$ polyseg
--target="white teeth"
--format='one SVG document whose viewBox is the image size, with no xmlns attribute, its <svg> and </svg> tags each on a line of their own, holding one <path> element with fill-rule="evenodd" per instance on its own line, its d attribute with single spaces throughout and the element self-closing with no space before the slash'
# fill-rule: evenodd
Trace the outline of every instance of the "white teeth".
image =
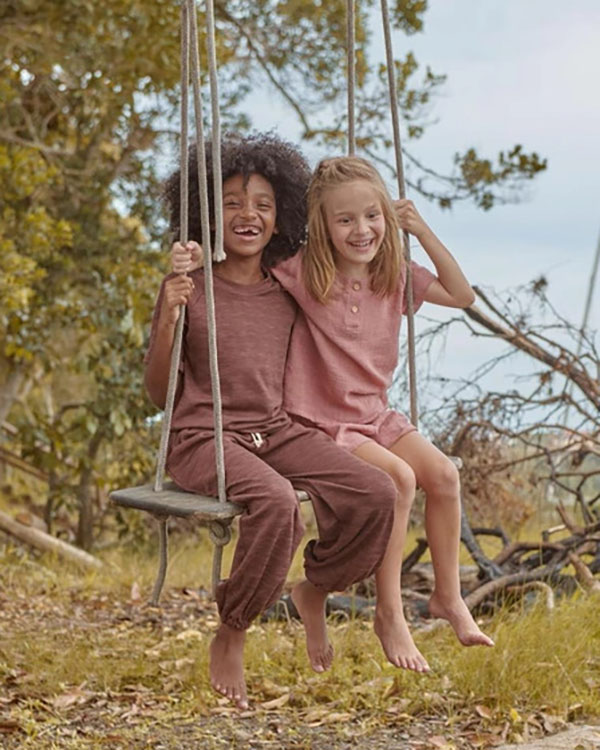
<svg viewBox="0 0 600 750">
<path fill-rule="evenodd" d="M 257 236 L 261 232 L 257 227 L 251 226 L 239 226 L 234 228 L 234 233 L 241 235 L 245 235 L 249 234 L 253 236 Z"/>
</svg>

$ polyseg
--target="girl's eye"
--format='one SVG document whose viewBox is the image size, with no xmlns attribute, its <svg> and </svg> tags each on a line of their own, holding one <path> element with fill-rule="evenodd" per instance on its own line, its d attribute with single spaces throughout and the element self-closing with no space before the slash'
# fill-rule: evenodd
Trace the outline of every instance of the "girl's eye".
<svg viewBox="0 0 600 750">
<path fill-rule="evenodd" d="M 270 210 L 272 207 L 272 205 L 268 203 L 262 203 L 264 204 L 259 204 L 258 208 L 261 210 Z"/>
<path fill-rule="evenodd" d="M 224 204 L 225 207 L 230 208 L 235 208 L 239 206 L 239 203 L 235 201 L 226 201 Z"/>
</svg>

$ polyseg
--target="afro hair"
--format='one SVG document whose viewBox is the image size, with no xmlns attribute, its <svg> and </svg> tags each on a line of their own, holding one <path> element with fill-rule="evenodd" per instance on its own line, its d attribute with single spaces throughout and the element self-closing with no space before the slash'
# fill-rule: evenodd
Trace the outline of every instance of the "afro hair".
<svg viewBox="0 0 600 750">
<path fill-rule="evenodd" d="M 270 183 L 274 191 L 276 203 L 278 233 L 274 234 L 263 253 L 263 265 L 269 267 L 294 254 L 305 241 L 307 220 L 306 195 L 311 173 L 307 161 L 294 145 L 279 138 L 272 133 L 259 133 L 246 136 L 234 133 L 225 133 L 221 142 L 221 165 L 223 182 L 236 175 L 242 175 L 246 181 L 253 174 L 259 174 Z M 189 239 L 202 243 L 202 233 L 198 181 L 197 150 L 193 144 L 188 151 L 189 178 Z M 164 195 L 170 214 L 170 229 L 174 240 L 180 237 L 180 171 L 176 170 L 166 181 Z M 211 225 L 214 225 L 214 215 L 213 164 L 210 143 L 206 144 L 207 176 Z M 214 241 L 214 231 L 210 232 Z"/>
</svg>

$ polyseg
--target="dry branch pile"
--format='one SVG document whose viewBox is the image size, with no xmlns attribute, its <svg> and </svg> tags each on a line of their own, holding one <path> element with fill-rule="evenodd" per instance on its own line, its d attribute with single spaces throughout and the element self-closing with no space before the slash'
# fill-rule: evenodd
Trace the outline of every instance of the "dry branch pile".
<svg viewBox="0 0 600 750">
<path fill-rule="evenodd" d="M 556 312 L 545 295 L 546 281 L 542 278 L 502 300 L 476 288 L 482 307 L 472 306 L 460 317 L 432 327 L 422 335 L 421 345 L 428 349 L 444 327 L 463 324 L 475 338 L 494 338 L 508 346 L 466 379 L 458 383 L 431 376 L 428 382 L 444 393 L 444 403 L 425 419 L 443 451 L 462 458 L 461 480 L 463 495 L 462 539 L 476 566 L 462 577 L 468 607 L 488 609 L 520 593 L 536 590 L 544 595 L 549 606 L 553 606 L 554 593 L 569 594 L 576 590 L 600 591 L 600 437 L 600 359 L 592 331 L 575 327 Z M 428 545 L 423 539 L 405 561 L 403 582 L 424 598 L 431 586 L 429 570 L 418 563 Z M 485 377 L 499 365 L 516 356 L 521 363 L 524 355 L 528 358 L 527 374 L 515 380 L 515 387 L 489 388 Z M 537 527 L 548 525 L 548 512 L 560 515 L 561 524 L 542 531 L 539 540 L 512 543 L 503 529 L 517 530 L 538 511 Z M 483 534 L 497 536 L 504 546 L 495 556 L 486 557 L 478 541 Z M 466 514 L 481 526 L 471 528 Z"/>
<path fill-rule="evenodd" d="M 600 593 L 600 581 L 593 575 L 600 572 L 600 521 L 581 527 L 575 526 L 570 520 L 565 510 L 561 506 L 560 511 L 565 523 L 544 531 L 539 542 L 511 542 L 500 529 L 471 528 L 463 513 L 462 540 L 475 563 L 475 567 L 463 576 L 465 601 L 471 610 L 484 609 L 488 611 L 519 594 L 534 590 L 538 591 L 544 596 L 548 609 L 554 608 L 554 591 L 562 595 L 571 595 L 576 589 L 592 593 Z M 421 538 L 412 554 L 407 558 L 403 567 L 403 585 L 410 587 L 413 598 L 425 600 L 432 587 L 432 576 L 427 567 L 417 564 L 427 548 L 427 542 Z M 504 543 L 502 550 L 493 558 L 488 558 L 481 549 L 477 537 L 489 534 L 502 538 Z M 567 531 L 568 536 L 550 541 L 553 535 Z"/>
</svg>

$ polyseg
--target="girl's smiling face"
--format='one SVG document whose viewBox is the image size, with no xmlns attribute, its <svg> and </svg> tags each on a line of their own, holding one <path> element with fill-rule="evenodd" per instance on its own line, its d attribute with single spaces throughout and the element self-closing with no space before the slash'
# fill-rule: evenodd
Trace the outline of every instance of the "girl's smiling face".
<svg viewBox="0 0 600 750">
<path fill-rule="evenodd" d="M 259 174 L 251 174 L 246 182 L 243 175 L 239 174 L 226 179 L 223 185 L 223 209 L 224 245 L 226 253 L 240 257 L 250 257 L 262 253 L 276 231 L 276 204 L 274 190 L 269 181 Z"/>
<path fill-rule="evenodd" d="M 355 278 L 367 278 L 369 271 L 369 263 L 374 259 L 384 239 L 386 225 L 379 194 L 370 183 L 364 180 L 356 180 L 327 190 L 323 196 L 323 209 L 328 232 L 334 249 L 334 261 L 339 271 L 345 275 Z"/>
</svg>

